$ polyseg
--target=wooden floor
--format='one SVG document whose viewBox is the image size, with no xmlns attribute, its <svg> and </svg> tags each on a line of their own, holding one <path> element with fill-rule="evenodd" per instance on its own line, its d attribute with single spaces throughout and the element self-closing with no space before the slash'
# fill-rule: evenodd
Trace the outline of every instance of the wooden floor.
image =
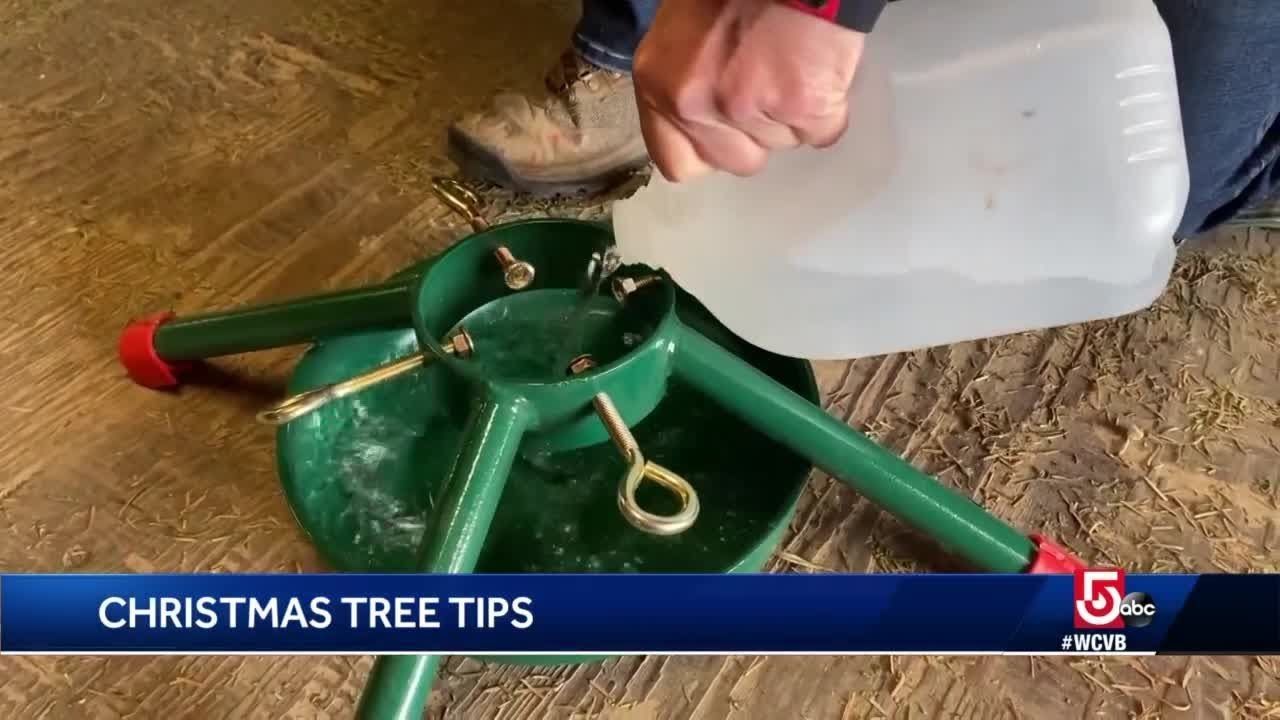
<svg viewBox="0 0 1280 720">
<path fill-rule="evenodd" d="M 444 127 L 459 109 L 476 105 L 497 87 L 533 87 L 570 30 L 576 3 L 535 0 L 477 3 L 416 0 L 210 1 L 3 0 L 0 4 L 0 307 L 0 571 L 307 571 L 323 569 L 293 523 L 274 477 L 270 431 L 251 422 L 254 411 L 277 394 L 295 355 L 284 352 L 234 358 L 177 396 L 143 391 L 126 381 L 114 358 L 117 331 L 134 315 L 159 309 L 204 310 L 373 281 L 464 234 L 465 226 L 424 191 L 430 174 L 453 171 L 442 157 Z M 819 368 L 830 409 L 1022 527 L 1055 534 L 1090 560 L 1115 562 L 1132 570 L 1276 571 L 1280 550 L 1280 370 L 1277 366 L 1280 237 L 1244 231 L 1215 238 L 1215 252 L 1185 256 L 1169 291 L 1153 309 L 1126 319 Z M 1179 658 L 1053 661 L 1022 658 L 647 658 L 551 669 L 504 669 L 461 658 L 450 661 L 434 695 L 429 716 L 451 718 L 909 718 L 1280 717 L 1280 661 L 1274 658 Z M 0 718 L 349 718 L 370 658 L 166 658 L 0 659 Z M 948 570 L 949 561 L 838 483 L 817 475 L 772 570 L 782 572 Z M 600 213 L 600 206 L 523 207 L 494 195 L 495 215 Z"/>
</svg>

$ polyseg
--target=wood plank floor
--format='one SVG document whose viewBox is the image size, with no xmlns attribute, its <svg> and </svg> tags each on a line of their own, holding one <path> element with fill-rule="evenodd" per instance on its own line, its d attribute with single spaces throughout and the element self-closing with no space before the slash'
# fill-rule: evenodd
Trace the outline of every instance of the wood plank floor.
<svg viewBox="0 0 1280 720">
<path fill-rule="evenodd" d="M 498 87 L 532 88 L 571 30 L 575 3 L 526 0 L 493 3 L 327 0 L 322 2 L 5 0 L 0 9 L 0 308 L 0 569 L 7 571 L 306 571 L 323 569 L 295 526 L 274 478 L 271 431 L 252 423 L 253 412 L 278 394 L 296 353 L 278 352 L 221 360 L 200 384 L 175 395 L 145 392 L 126 381 L 114 358 L 116 335 L 129 317 L 158 309 L 205 310 L 374 281 L 465 234 L 465 225 L 426 192 L 429 176 L 453 171 L 443 156 L 443 128 Z M 1024 528 L 1047 530 L 1092 560 L 1115 562 L 1134 570 L 1277 571 L 1280 543 L 1280 369 L 1277 365 L 1280 237 L 1240 230 L 1183 259 L 1172 287 L 1154 308 L 1129 318 L 889 357 L 818 365 L 829 409 Z M 428 715 L 439 718 L 913 718 L 1276 717 L 1280 710 L 1280 663 L 1273 658 L 1179 658 L 1054 661 L 1019 658 L 647 658 L 548 669 L 504 668 L 461 658 L 449 661 Z M 0 718 L 348 718 L 371 662 L 369 658 L 165 658 L 6 658 L 0 661 Z M 770 566 L 777 572 L 948 570 L 948 560 L 844 487 L 816 475 L 784 546 Z M 493 195 L 494 215 L 599 215 L 603 204 L 542 206 Z"/>
</svg>

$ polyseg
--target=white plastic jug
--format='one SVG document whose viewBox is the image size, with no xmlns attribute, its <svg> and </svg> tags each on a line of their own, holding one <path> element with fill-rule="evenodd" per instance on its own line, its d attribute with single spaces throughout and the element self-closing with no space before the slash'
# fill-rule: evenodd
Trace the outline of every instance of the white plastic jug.
<svg viewBox="0 0 1280 720">
<path fill-rule="evenodd" d="M 1188 177 L 1169 35 L 1151 0 L 907 0 L 889 5 L 870 38 L 851 93 L 852 121 L 842 142 L 825 150 L 801 149 L 776 155 L 762 173 L 749 179 L 720 174 L 673 186 L 656 173 L 647 186 L 614 206 L 613 223 L 621 259 L 665 269 L 731 330 L 760 347 L 783 355 L 821 359 L 869 356 L 1116 316 L 1150 306 L 1168 282 L 1175 251 L 1172 239 L 1186 203 Z"/>
</svg>

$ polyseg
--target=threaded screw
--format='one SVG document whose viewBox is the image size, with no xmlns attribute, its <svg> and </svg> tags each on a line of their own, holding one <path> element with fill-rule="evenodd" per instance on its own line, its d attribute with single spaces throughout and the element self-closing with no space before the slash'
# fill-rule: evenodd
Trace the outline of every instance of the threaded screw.
<svg viewBox="0 0 1280 720">
<path fill-rule="evenodd" d="M 629 428 L 609 396 L 604 393 L 597 393 L 593 398 L 593 407 L 610 437 L 625 459 L 629 461 L 639 452 L 639 446 Z M 569 366 L 570 375 L 578 375 L 595 368 L 596 364 L 590 355 L 582 355 L 572 360 Z"/>
<path fill-rule="evenodd" d="M 661 277 L 656 275 L 649 275 L 637 278 L 623 277 L 614 278 L 611 282 L 611 286 L 612 294 L 619 303 L 625 303 L 628 297 L 635 292 L 647 286 L 657 283 L 661 281 Z"/>
<path fill-rule="evenodd" d="M 526 288 L 533 282 L 535 275 L 535 269 L 530 263 L 517 259 L 506 246 L 499 246 L 493 252 L 504 272 L 504 281 L 507 287 L 513 290 L 521 290 Z"/>
</svg>

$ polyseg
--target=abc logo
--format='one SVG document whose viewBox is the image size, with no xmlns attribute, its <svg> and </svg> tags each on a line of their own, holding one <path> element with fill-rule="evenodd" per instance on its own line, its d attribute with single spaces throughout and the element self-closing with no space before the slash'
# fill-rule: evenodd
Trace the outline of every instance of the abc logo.
<svg viewBox="0 0 1280 720">
<path fill-rule="evenodd" d="M 1140 628 L 1149 625 L 1154 619 L 1156 612 L 1156 607 L 1152 599 L 1148 594 L 1141 592 L 1132 592 L 1125 596 L 1120 605 L 1120 615 L 1126 627 L 1131 628 Z"/>
<path fill-rule="evenodd" d="M 1078 569 L 1074 575 L 1074 591 L 1075 627 L 1081 629 L 1111 629 L 1140 628 L 1151 624 L 1155 616 L 1156 606 L 1151 597 L 1143 592 L 1125 592 L 1125 572 L 1119 568 Z"/>
</svg>

